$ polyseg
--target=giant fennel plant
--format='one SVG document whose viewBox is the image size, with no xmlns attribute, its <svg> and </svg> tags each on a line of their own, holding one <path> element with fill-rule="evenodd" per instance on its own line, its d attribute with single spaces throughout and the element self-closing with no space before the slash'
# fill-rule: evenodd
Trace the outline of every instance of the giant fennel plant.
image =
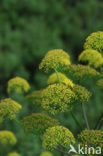
<svg viewBox="0 0 103 156">
<path fill-rule="evenodd" d="M 92 146 L 95 152 L 98 145 L 101 149 L 101 152 L 103 152 L 103 132 L 101 129 L 103 121 L 102 122 L 103 116 L 103 112 L 100 116 L 97 123 L 95 123 L 95 127 L 91 128 L 88 121 L 87 115 L 85 109 L 85 105 L 89 100 L 93 94 L 89 90 L 79 83 L 83 78 L 83 80 L 90 79 L 96 79 L 98 88 L 103 89 L 103 77 L 101 72 L 103 64 L 103 32 L 95 32 L 90 35 L 86 40 L 84 44 L 84 48 L 83 52 L 79 55 L 78 60 L 81 64 L 82 61 L 85 65 L 79 64 L 72 64 L 68 53 L 61 49 L 55 49 L 48 52 L 42 60 L 39 66 L 39 69 L 45 72 L 50 74 L 47 83 L 47 87 L 40 90 L 36 90 L 26 95 L 25 98 L 29 103 L 32 103 L 34 108 L 41 107 L 40 112 L 38 113 L 33 113 L 26 116 L 21 119 L 22 126 L 26 132 L 31 133 L 38 135 L 38 137 L 42 136 L 42 144 L 43 148 L 48 151 L 43 152 L 40 156 L 52 156 L 52 151 L 56 150 L 60 151 L 64 155 L 75 155 L 75 153 L 70 153 L 71 149 L 71 145 L 75 147 L 78 143 L 84 147 L 86 145 L 88 148 Z M 3 122 L 7 116 L 10 120 L 15 118 L 17 114 L 22 107 L 22 106 L 10 98 L 1 100 L 0 105 L 1 105 L 0 110 L 0 121 Z M 16 92 L 17 94 L 21 94 L 25 93 L 29 91 L 30 87 L 27 81 L 19 77 L 15 77 L 8 81 L 8 86 L 7 90 L 10 97 L 13 92 Z M 56 119 L 57 115 L 65 112 L 71 113 L 76 125 L 77 124 L 80 128 L 81 132 L 75 137 L 72 132 L 68 128 L 64 126 Z M 16 140 L 12 133 L 7 131 L 0 131 L 0 138 L 2 144 L 10 143 L 11 144 L 15 144 Z M 73 113 L 74 108 L 80 105 L 83 114 L 84 120 L 86 125 L 84 129 L 81 126 L 77 118 Z M 16 155 L 20 155 L 12 152 L 7 156 Z M 91 154 L 93 156 L 93 150 Z M 85 154 L 88 155 L 88 153 Z"/>
</svg>

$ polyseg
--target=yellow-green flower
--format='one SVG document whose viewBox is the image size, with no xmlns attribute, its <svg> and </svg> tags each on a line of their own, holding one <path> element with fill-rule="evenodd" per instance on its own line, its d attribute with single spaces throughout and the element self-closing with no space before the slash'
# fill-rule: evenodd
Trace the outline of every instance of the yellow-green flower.
<svg viewBox="0 0 103 156">
<path fill-rule="evenodd" d="M 79 61 L 86 62 L 88 62 L 88 65 L 93 66 L 95 68 L 101 67 L 103 64 L 103 58 L 101 54 L 96 50 L 90 49 L 86 49 L 88 50 L 84 50 L 79 56 Z"/>
<path fill-rule="evenodd" d="M 15 118 L 17 113 L 19 112 L 22 107 L 22 106 L 15 101 L 9 98 L 7 98 L 0 101 L 0 122 L 2 122 L 6 116 L 10 119 L 14 119 Z"/>
<path fill-rule="evenodd" d="M 77 103 L 81 103 L 88 102 L 89 98 L 91 97 L 91 93 L 84 87 L 80 85 L 75 84 L 73 88 L 73 92 L 76 94 L 77 98 Z"/>
<path fill-rule="evenodd" d="M 59 82 L 58 78 L 59 76 L 59 78 L 62 84 L 63 82 L 64 84 L 69 86 L 72 87 L 73 87 L 74 84 L 72 84 L 74 83 L 63 74 L 59 72 L 58 73 L 58 77 L 57 78 L 57 74 L 55 73 L 51 74 L 48 79 L 48 84 L 59 83 Z"/>
<path fill-rule="evenodd" d="M 12 132 L 6 130 L 2 130 L 1 132 L 0 130 L 0 144 L 5 145 L 9 145 L 7 144 L 14 145 L 15 145 L 17 141 L 16 137 L 15 136 Z"/>
<path fill-rule="evenodd" d="M 52 156 L 54 155 L 50 152 L 44 152 L 39 155 L 41 156 Z"/>
<path fill-rule="evenodd" d="M 103 79 L 99 79 L 97 82 L 97 86 L 101 89 L 103 89 Z"/>
<path fill-rule="evenodd" d="M 74 104 L 75 103 L 73 103 L 76 98 L 76 96 L 74 92 L 67 86 L 63 84 L 60 84 L 56 83 L 58 84 L 53 84 L 48 86 L 47 88 L 43 90 L 42 95 L 42 101 L 41 105 L 43 109 L 47 110 L 49 112 L 54 115 L 55 114 L 59 113 L 60 112 L 64 112 L 68 110 L 71 110 L 73 108 Z"/>
<path fill-rule="evenodd" d="M 79 79 L 80 81 L 85 79 L 88 78 L 97 78 L 101 76 L 100 73 L 93 68 L 92 68 L 89 66 L 82 65 L 78 64 L 79 65 L 73 64 L 74 65 L 70 65 L 63 68 L 63 70 L 67 76 L 70 76 L 78 81 Z"/>
<path fill-rule="evenodd" d="M 55 119 L 54 119 L 47 115 L 42 113 L 35 113 L 26 117 L 24 117 L 23 121 L 22 119 L 22 124 L 24 128 L 25 131 L 27 132 L 38 133 L 43 134 L 47 128 L 59 125 L 59 121 Z"/>
<path fill-rule="evenodd" d="M 93 49 L 98 51 L 102 53 L 103 53 L 103 32 L 99 31 L 97 32 L 93 32 L 95 33 L 89 34 L 91 35 L 87 37 L 84 45 L 84 49 Z"/>
<path fill-rule="evenodd" d="M 49 51 L 45 56 L 40 64 L 39 69 L 44 71 L 48 73 L 49 72 L 52 70 L 56 70 L 60 69 L 65 66 L 70 64 L 70 57 L 64 50 L 60 49 L 56 49 Z"/>
<path fill-rule="evenodd" d="M 8 88 L 7 89 L 8 93 L 11 93 L 12 91 L 16 91 L 15 92 L 20 94 L 24 92 L 28 92 L 30 88 L 30 86 L 28 82 L 24 79 L 20 77 L 16 77 L 11 79 L 8 81 Z"/>
<path fill-rule="evenodd" d="M 41 104 L 41 100 L 42 90 L 38 90 L 34 91 L 30 94 L 26 96 L 26 99 L 36 106 L 42 105 Z"/>
<path fill-rule="evenodd" d="M 10 152 L 12 153 L 8 153 L 7 156 L 21 156 L 19 153 L 15 152 Z"/>
<path fill-rule="evenodd" d="M 78 136 L 79 141 L 82 146 L 88 145 L 86 146 L 91 147 L 97 148 L 95 147 L 101 147 L 103 150 L 103 131 L 99 130 L 83 130 Z"/>
<path fill-rule="evenodd" d="M 44 134 L 43 138 L 43 142 L 42 144 L 44 149 L 51 150 L 59 149 L 57 148 L 60 146 L 64 147 L 63 148 L 68 150 L 70 147 L 69 148 L 70 144 L 74 145 L 75 143 L 75 139 L 71 131 L 68 129 L 62 126 L 54 126 L 56 127 L 48 128 Z"/>
</svg>

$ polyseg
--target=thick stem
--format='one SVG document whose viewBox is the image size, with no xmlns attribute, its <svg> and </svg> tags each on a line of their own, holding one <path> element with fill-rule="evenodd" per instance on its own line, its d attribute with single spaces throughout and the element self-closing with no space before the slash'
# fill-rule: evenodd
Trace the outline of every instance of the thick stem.
<svg viewBox="0 0 103 156">
<path fill-rule="evenodd" d="M 73 113 L 72 111 L 71 114 L 75 122 L 82 131 L 82 128 L 80 124 Z"/>
<path fill-rule="evenodd" d="M 61 82 L 60 78 L 58 74 L 58 72 L 55 68 L 55 72 L 59 83 L 61 84 Z"/>
<path fill-rule="evenodd" d="M 99 124 L 100 123 L 102 118 L 103 118 L 103 112 L 99 117 L 96 124 L 94 129 L 97 129 Z"/>
<path fill-rule="evenodd" d="M 87 129 L 90 129 L 87 117 L 84 105 L 84 103 L 82 103 L 82 110 L 84 118 L 86 125 Z"/>
</svg>

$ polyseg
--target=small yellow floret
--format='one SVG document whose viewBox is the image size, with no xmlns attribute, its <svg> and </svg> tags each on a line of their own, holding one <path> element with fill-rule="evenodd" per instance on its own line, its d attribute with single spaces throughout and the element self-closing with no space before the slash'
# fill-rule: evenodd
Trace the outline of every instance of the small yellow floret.
<svg viewBox="0 0 103 156">
<path fill-rule="evenodd" d="M 7 144 L 14 145 L 15 145 L 17 141 L 16 137 L 15 136 L 12 132 L 5 130 L 4 131 L 0 131 L 0 144 L 5 145 L 9 145 Z"/>
<path fill-rule="evenodd" d="M 56 83 L 58 84 L 53 84 L 48 86 L 47 88 L 43 90 L 42 95 L 42 101 L 41 105 L 43 109 L 48 111 L 49 112 L 54 115 L 60 112 L 64 112 L 68 110 L 69 112 L 74 106 L 74 102 L 77 97 L 76 96 L 74 92 L 67 86 L 63 84 L 60 84 Z"/>
<path fill-rule="evenodd" d="M 7 90 L 9 94 L 10 92 L 15 91 L 15 92 L 20 94 L 24 92 L 28 92 L 30 88 L 30 86 L 28 82 L 24 79 L 20 77 L 16 77 L 11 79 L 8 81 L 8 86 Z"/>
<path fill-rule="evenodd" d="M 6 156 L 22 156 L 20 154 L 16 152 L 11 152 L 13 153 L 8 153 L 8 155 Z"/>
<path fill-rule="evenodd" d="M 59 147 L 60 146 L 61 146 L 66 149 L 69 150 L 70 148 L 70 144 L 74 145 L 75 143 L 75 139 L 71 131 L 68 129 L 62 126 L 54 126 L 56 127 L 48 128 L 44 134 L 43 139 L 43 144 L 42 144 L 44 149 L 51 150 L 51 151 Z"/>
<path fill-rule="evenodd" d="M 45 55 L 45 56 L 40 64 L 39 69 L 42 70 L 43 70 L 48 73 L 49 72 L 52 70 L 55 70 L 60 69 L 65 66 L 68 65 L 72 64 L 70 62 L 70 57 L 64 50 L 60 49 L 55 49 L 50 51 Z"/>
<path fill-rule="evenodd" d="M 90 49 L 86 49 L 88 50 L 84 50 L 79 56 L 79 61 L 86 62 L 88 62 L 89 65 L 94 67 L 95 68 L 101 67 L 103 64 L 103 57 L 102 56 L 98 51 Z"/>
<path fill-rule="evenodd" d="M 17 113 L 19 112 L 22 107 L 22 106 L 15 101 L 9 98 L 7 98 L 0 101 L 0 122 L 4 122 L 3 121 L 6 116 L 10 119 L 14 119 L 15 118 Z"/>
<path fill-rule="evenodd" d="M 89 35 L 86 39 L 86 41 L 84 45 L 84 49 L 93 49 L 98 51 L 102 53 L 103 55 L 103 32 L 101 31 L 97 31 L 99 32 L 95 32 Z"/>
<path fill-rule="evenodd" d="M 41 156 L 53 156 L 51 152 L 44 152 L 39 155 Z"/>
<path fill-rule="evenodd" d="M 58 77 L 57 77 L 56 73 L 51 74 L 48 79 L 48 84 L 59 83 L 58 79 L 59 76 L 60 81 L 65 84 L 71 87 L 75 86 L 74 85 L 73 82 L 69 79 L 63 74 L 59 72 L 58 73 Z"/>
</svg>

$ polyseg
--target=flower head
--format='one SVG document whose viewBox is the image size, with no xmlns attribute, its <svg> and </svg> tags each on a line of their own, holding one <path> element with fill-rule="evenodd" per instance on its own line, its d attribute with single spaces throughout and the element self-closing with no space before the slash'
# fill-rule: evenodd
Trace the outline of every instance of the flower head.
<svg viewBox="0 0 103 156">
<path fill-rule="evenodd" d="M 68 86 L 73 87 L 74 84 L 72 84 L 74 83 L 63 74 L 59 72 L 58 71 L 58 75 L 59 77 L 61 82 Z M 48 79 L 48 84 L 59 83 L 56 73 L 54 73 L 50 75 Z"/>
<path fill-rule="evenodd" d="M 30 88 L 30 86 L 28 82 L 24 79 L 20 77 L 16 77 L 11 79 L 8 81 L 8 88 L 7 89 L 8 93 L 11 93 L 12 91 L 16 91 L 15 92 L 20 94 L 24 92 L 28 92 L 28 91 Z"/>
<path fill-rule="evenodd" d="M 39 67 L 39 69 L 41 69 L 48 73 L 49 72 L 52 70 L 60 69 L 65 66 L 70 64 L 70 57 L 66 52 L 61 49 L 56 49 L 49 51 L 45 56 L 42 61 Z"/>
<path fill-rule="evenodd" d="M 74 64 L 72 65 L 70 65 L 63 68 L 63 70 L 66 74 L 66 75 L 70 76 L 75 79 L 78 80 L 82 80 L 88 78 L 97 78 L 101 76 L 100 73 L 93 68 L 92 68 L 89 66 L 82 65 L 78 64 L 79 65 Z"/>
<path fill-rule="evenodd" d="M 77 103 L 81 103 L 88 102 L 89 98 L 91 97 L 91 93 L 84 87 L 80 85 L 75 84 L 73 88 L 74 93 L 77 95 Z"/>
<path fill-rule="evenodd" d="M 87 145 L 88 147 L 92 147 L 96 148 L 97 147 L 101 147 L 103 150 L 103 131 L 99 130 L 83 130 L 78 136 L 79 141 L 82 146 Z"/>
<path fill-rule="evenodd" d="M 9 145 L 7 144 L 14 145 L 15 145 L 17 141 L 16 137 L 15 136 L 12 132 L 5 130 L 1 131 L 0 132 L 0 144 L 5 145 Z"/>
<path fill-rule="evenodd" d="M 25 117 L 24 118 L 22 121 L 23 126 L 26 132 L 38 133 L 43 134 L 47 128 L 59 125 L 59 121 L 55 119 L 54 119 L 47 115 L 42 113 L 35 113 L 29 116 Z"/>
<path fill-rule="evenodd" d="M 36 106 L 42 105 L 41 104 L 41 100 L 42 90 L 36 90 L 38 91 L 34 91 L 30 94 L 26 96 L 26 99 Z"/>
<path fill-rule="evenodd" d="M 11 152 L 13 153 L 8 153 L 8 155 L 6 156 L 22 156 L 20 154 L 16 152 Z"/>
<path fill-rule="evenodd" d="M 61 146 L 66 149 L 69 149 L 69 145 L 71 144 L 74 145 L 75 143 L 75 139 L 73 135 L 70 130 L 62 126 L 54 126 L 56 127 L 48 128 L 44 134 L 43 138 L 43 142 L 42 145 L 43 143 L 43 148 L 49 150 L 54 150 L 58 148 L 60 146 Z"/>
<path fill-rule="evenodd" d="M 86 62 L 88 62 L 89 65 L 95 67 L 93 68 L 97 68 L 103 65 L 103 57 L 102 56 L 98 51 L 90 49 L 86 49 L 88 50 L 84 50 L 79 56 L 79 61 Z"/>
<path fill-rule="evenodd" d="M 69 88 L 66 85 L 62 84 L 51 84 L 53 85 L 49 85 L 46 89 L 43 90 L 42 95 L 42 101 L 41 105 L 43 109 L 47 110 L 49 112 L 54 115 L 55 114 L 60 113 L 58 112 L 63 112 L 67 110 L 71 110 L 73 107 L 73 103 L 76 98 L 76 96 L 74 92 Z"/>
<path fill-rule="evenodd" d="M 91 35 L 87 37 L 86 40 L 85 44 L 84 45 L 84 49 L 93 49 L 98 51 L 102 53 L 103 53 L 103 32 L 99 31 L 97 32 L 93 32 L 95 33 L 89 34 Z"/>
<path fill-rule="evenodd" d="M 103 90 L 103 79 L 99 79 L 97 82 L 98 89 L 99 88 Z"/>
<path fill-rule="evenodd" d="M 53 156 L 51 152 L 44 152 L 39 155 L 41 156 Z"/>
<path fill-rule="evenodd" d="M 0 121 L 1 123 L 4 119 L 4 117 L 8 116 L 9 119 L 14 119 L 15 118 L 17 113 L 19 112 L 22 107 L 22 106 L 15 101 L 9 98 L 7 98 L 0 101 Z"/>
</svg>

